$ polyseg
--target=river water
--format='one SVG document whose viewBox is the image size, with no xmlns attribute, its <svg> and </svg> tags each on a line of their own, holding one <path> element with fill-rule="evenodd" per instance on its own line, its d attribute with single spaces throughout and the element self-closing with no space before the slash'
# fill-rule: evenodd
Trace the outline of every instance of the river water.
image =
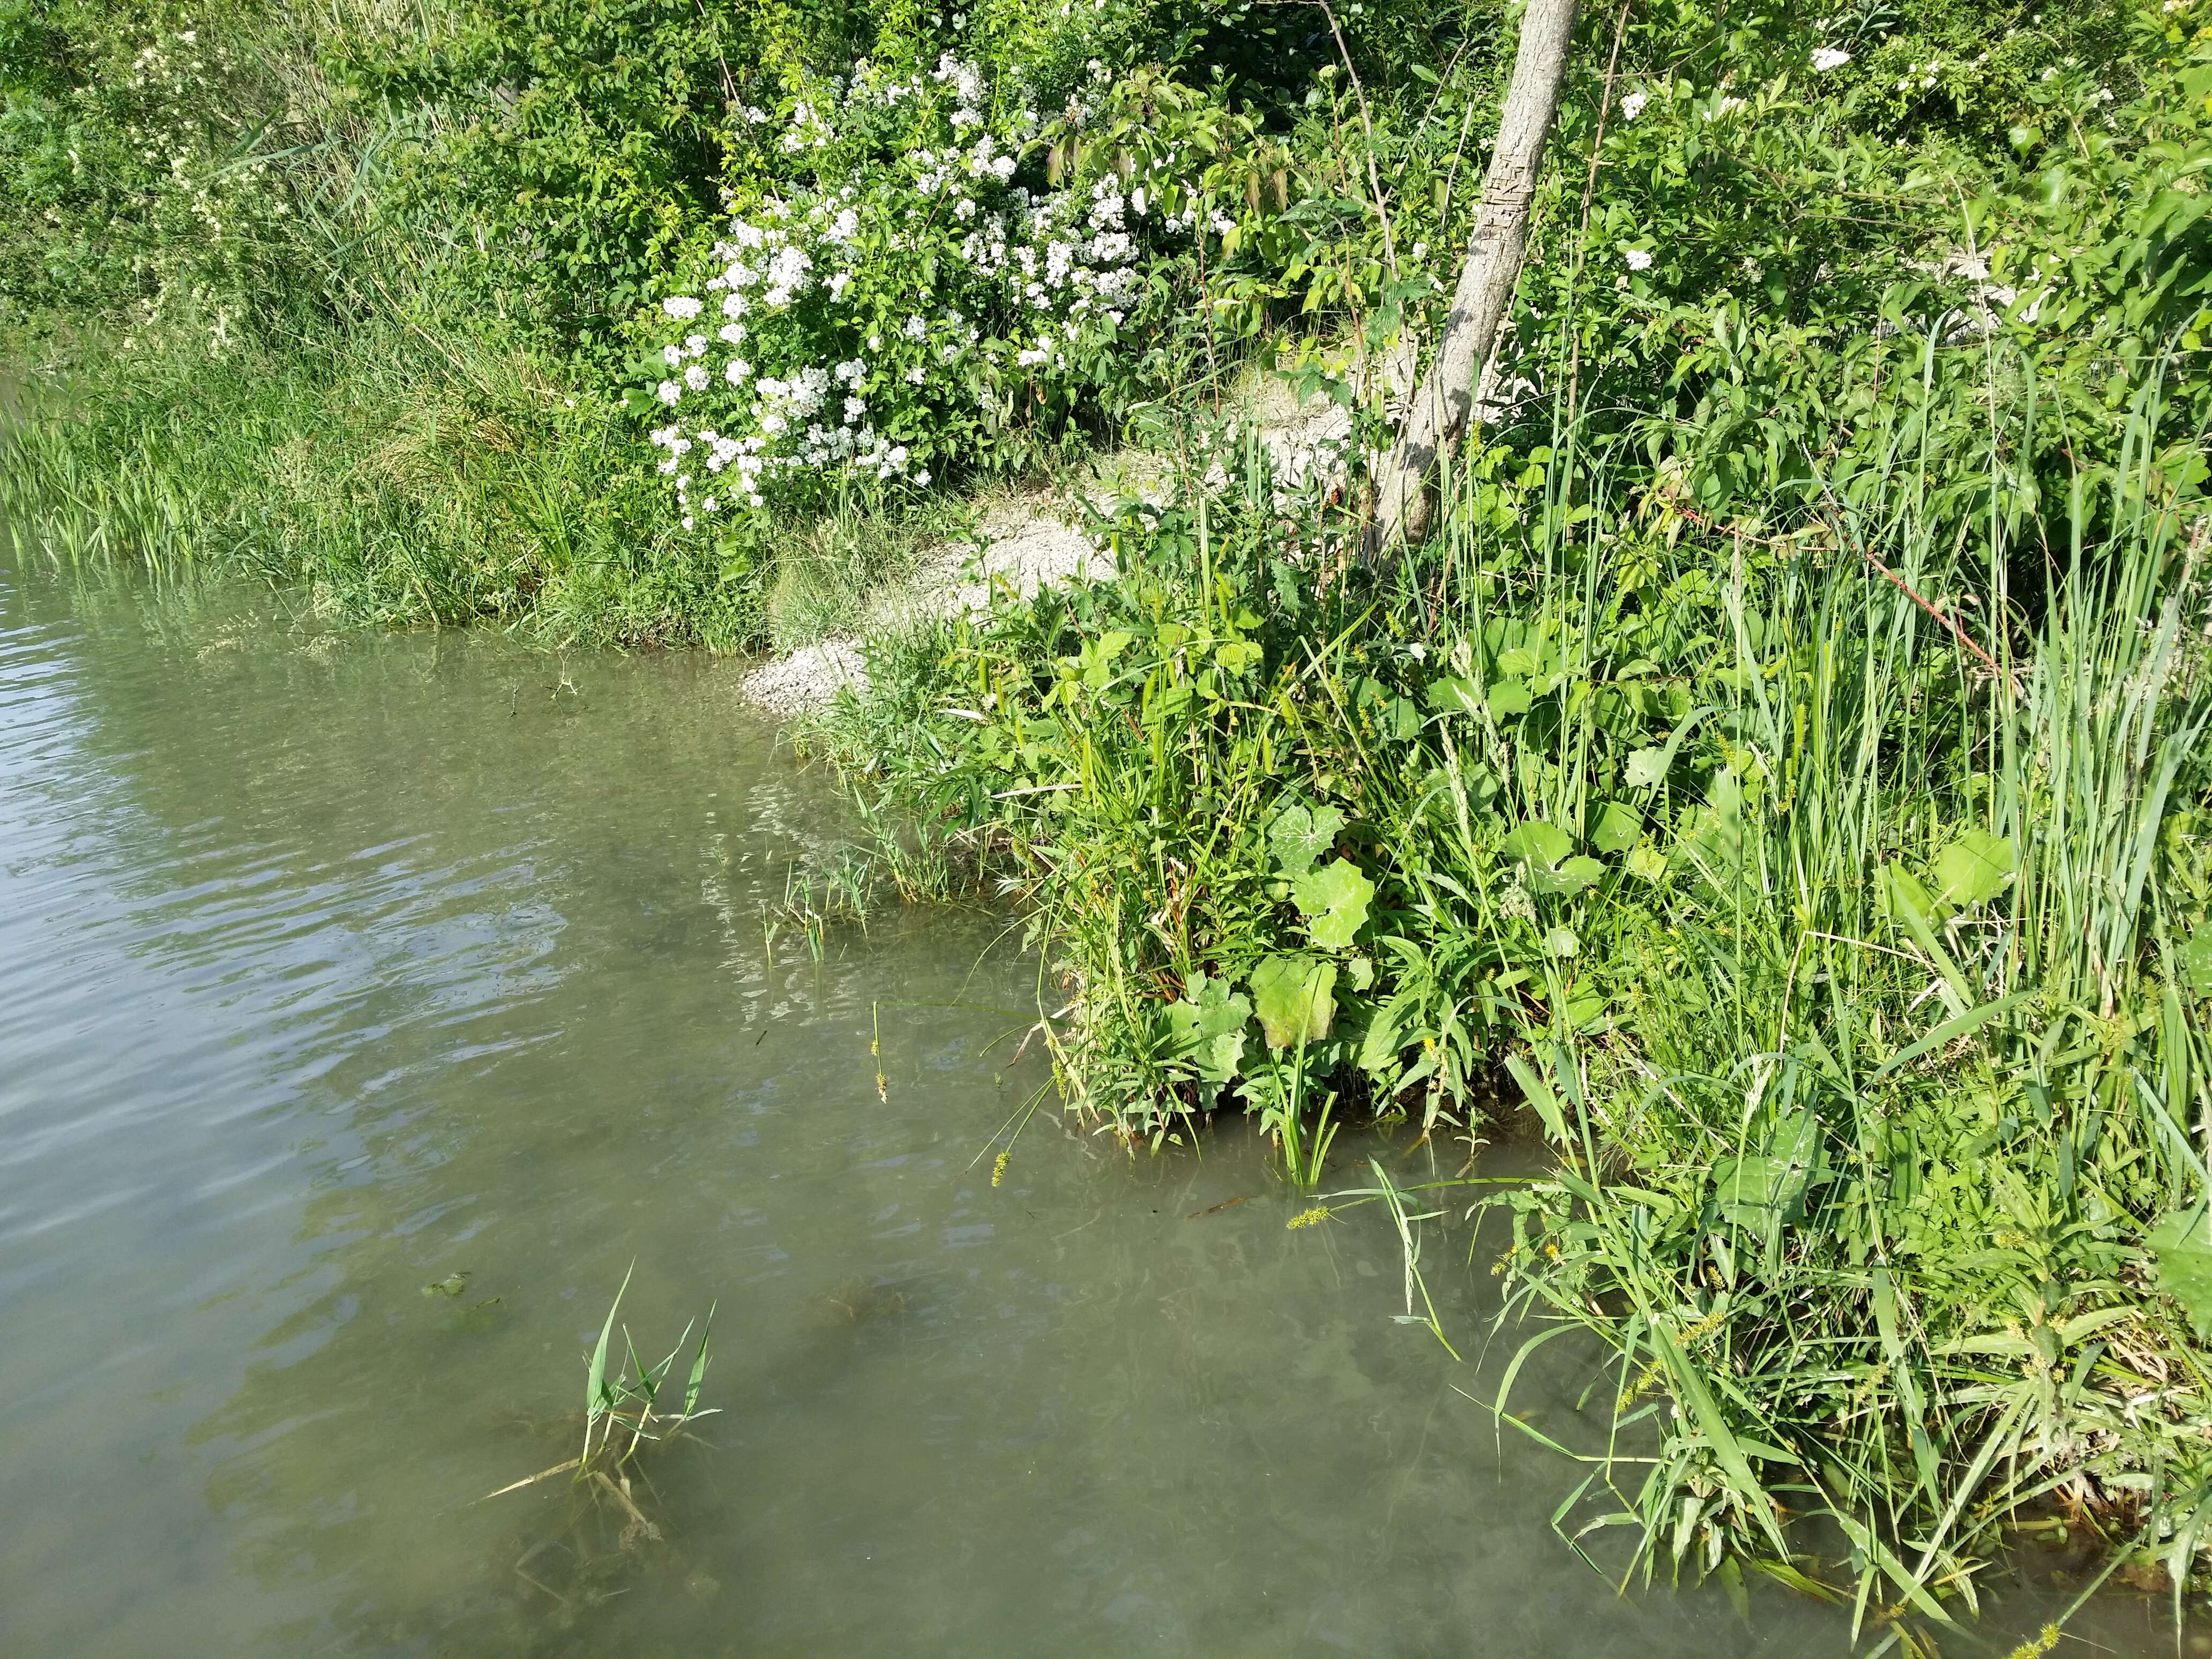
<svg viewBox="0 0 2212 1659">
<path fill-rule="evenodd" d="M 1018 1041 L 1036 1006 L 1036 971 L 993 914 L 889 908 L 811 937 L 763 921 L 849 833 L 835 793 L 736 704 L 734 666 L 699 657 L 558 657 L 480 635 L 319 637 L 264 595 L 151 595 L 0 573 L 0 1473 L 11 1514 L 0 1557 L 0 1650 L 15 1659 L 270 1655 L 1795 1655 L 1844 1650 L 1838 1614 L 1771 1591 L 1744 1625 L 1716 1593 L 1613 1592 L 1548 1527 L 1577 1472 L 1469 1404 L 1475 1372 L 1405 1323 L 1396 1236 L 1371 1209 L 1309 1227 L 1241 1127 L 1177 1155 L 1133 1159 L 1040 1112 L 993 1187 L 991 1137 L 1045 1079 Z M 632 1494 L 662 1535 L 622 1544 L 623 1516 L 561 1480 L 476 1502 L 574 1450 L 586 1352 L 632 1264 L 622 1317 L 653 1358 L 715 1306 L 699 1436 L 649 1451 Z M 1431 1273 L 1449 1328 L 1473 1358 L 1491 1281 L 1463 1269 Z M 1576 1376 L 1553 1372 L 1521 1387 L 1532 1422 L 1573 1438 Z"/>
</svg>

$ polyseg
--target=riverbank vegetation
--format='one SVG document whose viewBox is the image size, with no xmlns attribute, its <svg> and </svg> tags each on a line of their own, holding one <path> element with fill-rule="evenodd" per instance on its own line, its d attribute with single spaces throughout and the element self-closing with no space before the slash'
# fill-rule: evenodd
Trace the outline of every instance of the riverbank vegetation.
<svg viewBox="0 0 2212 1659">
<path fill-rule="evenodd" d="M 1297 1179 L 1323 1185 L 1328 1124 L 1370 1115 L 1469 1153 L 1517 1102 L 1558 1160 L 1542 1180 L 1486 1186 L 1478 1162 L 1419 1197 L 1475 1208 L 1524 1342 L 1583 1330 L 1612 1360 L 1595 1394 L 1622 1432 L 1560 1514 L 1570 1539 L 1622 1527 L 1646 1571 L 1740 1583 L 1747 1571 L 1850 1601 L 1860 1626 L 1910 1648 L 1976 1602 L 1986 1565 L 2023 1534 L 2088 1535 L 2183 1607 L 2212 1530 L 2211 843 L 2205 799 L 2212 15 L 2185 0 L 2113 0 L 2056 13 L 1926 0 L 1810 17 L 1700 0 L 1637 0 L 1583 18 L 1479 432 L 1445 456 L 1434 533 L 1371 558 L 1368 464 L 1403 407 L 1379 366 L 1432 341 L 1477 200 L 1517 27 L 1504 5 L 983 5 L 951 12 L 658 5 L 132 13 L 86 1 L 6 12 L 4 325 L 33 381 L 0 504 L 60 556 L 252 571 L 363 622 L 490 621 L 574 640 L 740 645 L 769 638 L 825 522 L 909 539 L 965 492 L 1125 443 L 1163 456 L 1158 487 L 1097 509 L 1114 577 L 872 641 L 871 683 L 809 735 L 847 771 L 910 890 L 1011 893 L 1055 976 L 1047 1029 L 1071 1105 L 1156 1148 L 1224 1109 L 1260 1114 Z M 1341 421 L 1293 450 L 1252 418 L 1251 383 L 1272 375 Z"/>
</svg>

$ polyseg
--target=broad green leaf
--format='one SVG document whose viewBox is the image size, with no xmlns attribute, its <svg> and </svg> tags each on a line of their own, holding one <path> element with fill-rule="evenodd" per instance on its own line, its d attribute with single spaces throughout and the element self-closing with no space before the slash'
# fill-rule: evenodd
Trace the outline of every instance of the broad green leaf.
<svg viewBox="0 0 2212 1659">
<path fill-rule="evenodd" d="M 1271 823 L 1267 833 L 1270 849 L 1280 870 L 1294 877 L 1311 868 L 1316 860 L 1331 850 L 1346 821 L 1342 812 L 1328 805 L 1310 808 L 1300 804 L 1285 807 Z"/>
<path fill-rule="evenodd" d="M 1201 1079 L 1219 1085 L 1233 1080 L 1242 1060 L 1244 1028 L 1251 1014 L 1251 1006 L 1246 996 L 1231 992 L 1228 981 L 1193 974 L 1186 987 L 1186 1000 L 1167 1005 L 1165 1015 L 1172 1057 L 1191 1061 Z"/>
<path fill-rule="evenodd" d="M 1503 849 L 1510 860 L 1526 866 L 1529 888 L 1547 896 L 1570 896 L 1602 878 L 1606 870 L 1599 861 L 1583 855 L 1571 855 L 1572 842 L 1565 831 L 1551 823 L 1533 821 L 1518 825 L 1505 839 Z"/>
<path fill-rule="evenodd" d="M 1655 787 L 1664 780 L 1668 762 L 1668 751 L 1665 747 L 1654 746 L 1636 750 L 1630 754 L 1626 765 L 1625 775 L 1626 784 L 1632 788 L 1647 788 Z"/>
<path fill-rule="evenodd" d="M 1254 1005 L 1268 1045 L 1276 1050 L 1327 1037 L 1336 1010 L 1332 994 L 1337 971 L 1334 963 L 1302 953 L 1286 953 L 1265 957 L 1253 968 L 1249 978 Z"/>
<path fill-rule="evenodd" d="M 1552 868 L 1568 857 L 1572 850 L 1572 841 L 1566 832 L 1553 824 L 1537 820 L 1521 823 L 1505 837 L 1502 848 L 1510 860 Z"/>
<path fill-rule="evenodd" d="M 2176 953 L 2179 972 L 2184 983 L 2198 995 L 2212 995 L 2212 927 L 2199 927 L 2184 942 Z"/>
<path fill-rule="evenodd" d="M 1588 838 L 1592 847 L 1600 853 L 1614 855 L 1636 845 L 1642 831 L 1642 814 L 1626 802 L 1608 801 L 1600 808 Z"/>
<path fill-rule="evenodd" d="M 1431 708 L 1442 713 L 1474 714 L 1486 706 L 1485 694 L 1480 685 L 1469 678 L 1445 678 L 1432 682 L 1427 689 L 1427 699 Z"/>
<path fill-rule="evenodd" d="M 2171 1212 L 2160 1218 L 2148 1235 L 2147 1243 L 2155 1256 L 2157 1288 L 2179 1303 L 2200 1337 L 2212 1338 L 2212 1214 L 2201 1207 Z"/>
<path fill-rule="evenodd" d="M 1494 717 L 1504 718 L 1526 713 L 1533 702 L 1529 686 L 1519 679 L 1508 678 L 1498 681 L 1489 688 L 1486 698 L 1488 708 Z"/>
<path fill-rule="evenodd" d="M 1215 660 L 1226 671 L 1232 673 L 1241 673 L 1257 664 L 1262 656 L 1262 648 L 1257 642 L 1248 641 L 1231 641 L 1218 645 L 1213 653 Z"/>
<path fill-rule="evenodd" d="M 1321 867 L 1294 878 L 1291 898 L 1303 916 L 1307 917 L 1309 938 L 1316 947 L 1325 950 L 1348 950 L 1359 927 L 1364 923 L 1376 889 L 1349 860 L 1340 858 Z"/>
<path fill-rule="evenodd" d="M 1647 843 L 1638 847 L 1631 852 L 1626 860 L 1626 866 L 1630 872 L 1642 879 L 1655 884 L 1665 876 L 1668 866 L 1667 858 L 1654 847 Z"/>
<path fill-rule="evenodd" d="M 1738 1225 L 1763 1226 L 1774 1214 L 1788 1215 L 1799 1209 L 1809 1184 L 1819 1147 L 1819 1125 L 1811 1114 L 1800 1111 L 1777 1126 L 1765 1152 L 1721 1160 L 1714 1168 L 1716 1198 L 1723 1218 Z"/>
<path fill-rule="evenodd" d="M 2013 842 L 1978 830 L 1965 830 L 1937 855 L 1929 871 L 1929 886 L 1933 890 L 1937 904 L 1948 911 L 1971 907 L 1993 896 L 2012 880 L 2016 866 L 2016 853 Z"/>
</svg>

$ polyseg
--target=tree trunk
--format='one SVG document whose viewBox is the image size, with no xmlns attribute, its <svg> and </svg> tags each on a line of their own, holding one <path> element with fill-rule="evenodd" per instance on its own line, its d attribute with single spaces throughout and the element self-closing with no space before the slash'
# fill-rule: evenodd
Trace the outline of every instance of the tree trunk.
<svg viewBox="0 0 2212 1659">
<path fill-rule="evenodd" d="M 1457 441 L 1466 430 L 1479 379 L 1516 285 L 1526 246 L 1529 212 L 1558 100 L 1577 13 L 1577 0 L 1528 0 L 1522 25 L 1515 66 L 1478 212 L 1474 236 L 1432 364 L 1413 401 L 1399 438 L 1378 482 L 1377 519 L 1370 544 L 1370 556 L 1378 557 L 1397 545 L 1418 543 L 1429 532 L 1433 509 L 1427 482 L 1439 453 Z"/>
</svg>

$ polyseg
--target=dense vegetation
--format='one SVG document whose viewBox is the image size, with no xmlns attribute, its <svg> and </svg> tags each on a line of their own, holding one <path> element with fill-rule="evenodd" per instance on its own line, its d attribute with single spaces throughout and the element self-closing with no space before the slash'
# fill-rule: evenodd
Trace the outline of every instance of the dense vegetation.
<svg viewBox="0 0 2212 1659">
<path fill-rule="evenodd" d="M 744 644 L 775 631 L 778 596 L 854 536 L 895 547 L 967 490 L 1120 441 L 1171 455 L 1162 492 L 1099 515 L 1116 578 L 874 642 L 872 686 L 820 729 L 918 891 L 994 881 L 1021 898 L 1060 982 L 1048 1027 L 1071 1104 L 1156 1147 L 1225 1109 L 1260 1113 L 1297 1181 L 1319 1176 L 1332 1123 L 1357 1114 L 1479 1140 L 1508 1100 L 1525 1103 L 1557 1165 L 1531 1183 L 1430 1182 L 1423 1201 L 1484 1206 L 1515 1310 L 1595 1338 L 1620 1438 L 1562 1511 L 1562 1531 L 1624 1525 L 1646 1565 L 1839 1595 L 1910 1648 L 1955 1613 L 2010 1531 L 2087 1531 L 2181 1602 L 2212 1537 L 2212 1099 L 2206 429 L 2212 410 L 2212 17 L 2200 0 L 2104 0 L 2066 10 L 1911 0 L 1808 16 L 1725 1 L 1636 0 L 1585 16 L 1485 428 L 1447 466 L 1439 533 L 1402 558 L 1362 561 L 1363 457 L 1388 428 L 1377 359 L 1431 332 L 1471 216 L 1515 32 L 1502 4 L 810 5 L 183 10 L 13 0 L 0 10 L 0 306 L 37 413 L 15 434 L 6 501 L 61 556 L 250 568 L 364 621 L 499 620 L 568 638 Z M 1351 410 L 1352 439 L 1296 477 L 1275 464 L 1243 395 L 1262 371 Z"/>
</svg>

